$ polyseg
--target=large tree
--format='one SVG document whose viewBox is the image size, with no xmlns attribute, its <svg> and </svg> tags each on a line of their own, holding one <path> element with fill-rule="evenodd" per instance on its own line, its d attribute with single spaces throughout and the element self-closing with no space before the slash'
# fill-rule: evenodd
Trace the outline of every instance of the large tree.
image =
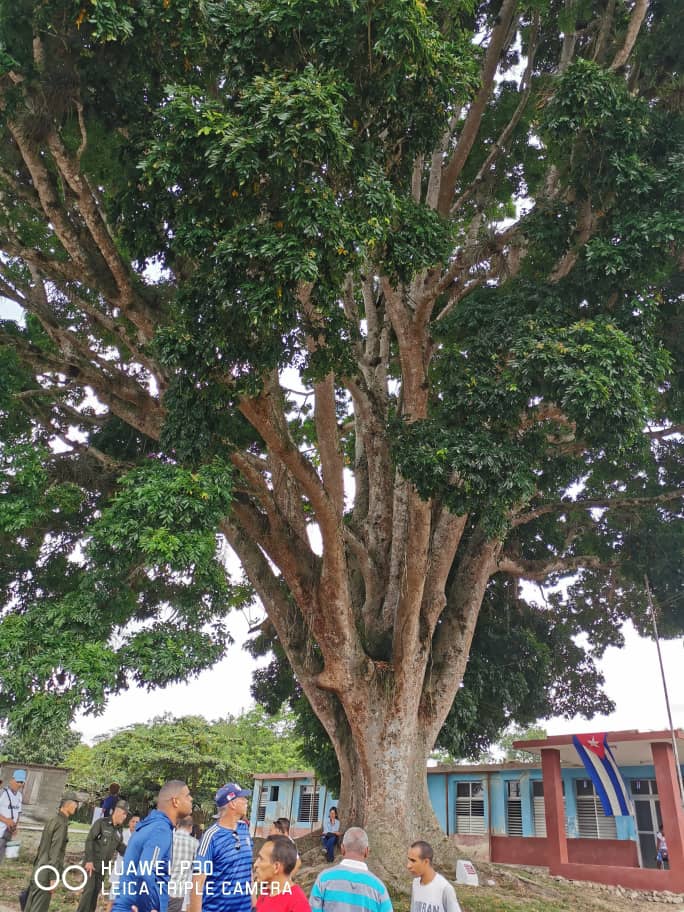
<svg viewBox="0 0 684 912">
<path fill-rule="evenodd" d="M 455 2 L 320 0 L 3 0 L 1 21 L 0 292 L 28 313 L 26 324 L 2 327 L 4 492 L 2 569 L 7 606 L 1 627 L 3 712 L 21 720 L 96 706 L 122 686 L 178 679 L 212 662 L 222 652 L 227 609 L 250 598 L 247 586 L 225 578 L 214 531 L 235 551 L 309 703 L 331 738 L 341 770 L 341 816 L 372 828 L 375 844 L 397 845 L 432 821 L 424 765 L 460 688 L 484 595 L 503 577 L 551 582 L 578 571 L 574 592 L 552 596 L 534 624 L 568 625 L 605 643 L 628 613 L 642 620 L 641 574 L 649 568 L 676 630 L 678 572 L 667 560 L 677 546 L 681 361 L 674 273 L 682 241 L 681 75 L 675 3 Z"/>
</svg>

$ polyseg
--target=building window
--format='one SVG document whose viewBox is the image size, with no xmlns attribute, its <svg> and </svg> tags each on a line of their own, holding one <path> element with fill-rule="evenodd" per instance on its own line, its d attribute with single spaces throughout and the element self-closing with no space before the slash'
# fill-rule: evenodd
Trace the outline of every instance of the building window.
<svg viewBox="0 0 684 912">
<path fill-rule="evenodd" d="M 309 785 L 301 785 L 299 792 L 299 800 L 297 822 L 313 823 L 319 820 L 319 795 L 320 789 Z"/>
<path fill-rule="evenodd" d="M 596 795 L 592 781 L 587 779 L 578 779 L 575 783 L 579 838 L 615 839 L 617 835 L 614 816 L 606 817 L 601 802 Z"/>
<path fill-rule="evenodd" d="M 507 834 L 511 836 L 523 836 L 521 792 L 520 785 L 520 780 L 506 781 Z"/>
<path fill-rule="evenodd" d="M 547 837 L 545 813 L 544 794 L 543 781 L 535 779 L 532 783 L 532 792 L 534 825 L 534 832 L 536 837 Z"/>
<path fill-rule="evenodd" d="M 279 799 L 279 785 L 272 785 L 270 788 L 269 802 L 277 802 Z"/>
<path fill-rule="evenodd" d="M 656 779 L 651 780 L 647 779 L 632 779 L 630 782 L 630 788 L 631 794 L 635 796 L 654 795 L 658 794 Z"/>
<path fill-rule="evenodd" d="M 264 822 L 266 815 L 266 797 L 268 793 L 266 786 L 261 786 L 259 794 L 259 801 L 257 811 L 257 822 Z"/>
<path fill-rule="evenodd" d="M 484 834 L 486 830 L 484 810 L 484 792 L 482 781 L 460 782 L 456 784 L 456 834 Z"/>
<path fill-rule="evenodd" d="M 39 803 L 39 798 L 43 777 L 43 771 L 30 770 L 27 774 L 27 778 L 22 795 L 24 804 L 29 805 Z"/>
<path fill-rule="evenodd" d="M 532 780 L 532 793 L 534 824 L 534 834 L 538 837 L 546 837 L 547 835 L 545 814 L 544 787 L 542 780 Z M 563 797 L 566 835 L 568 835 L 568 824 L 565 803 L 565 782 L 561 781 Z"/>
</svg>

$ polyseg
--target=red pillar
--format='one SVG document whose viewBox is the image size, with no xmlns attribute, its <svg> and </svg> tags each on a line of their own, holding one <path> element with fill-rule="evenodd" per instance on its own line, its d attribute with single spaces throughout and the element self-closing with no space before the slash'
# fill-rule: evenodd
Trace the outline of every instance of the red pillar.
<svg viewBox="0 0 684 912">
<path fill-rule="evenodd" d="M 558 865 L 567 864 L 568 860 L 567 838 L 565 832 L 565 826 L 561 771 L 560 754 L 559 750 L 546 748 L 541 750 L 542 772 L 544 790 L 545 814 L 549 855 L 549 867 L 552 872 Z"/>
<path fill-rule="evenodd" d="M 653 756 L 660 808 L 670 861 L 670 867 L 672 871 L 684 872 L 684 814 L 672 744 L 666 742 L 653 742 L 651 746 Z"/>
</svg>

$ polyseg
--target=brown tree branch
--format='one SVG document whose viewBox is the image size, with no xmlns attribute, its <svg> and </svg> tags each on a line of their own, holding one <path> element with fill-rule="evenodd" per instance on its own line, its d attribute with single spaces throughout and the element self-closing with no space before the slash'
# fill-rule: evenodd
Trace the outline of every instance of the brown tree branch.
<svg viewBox="0 0 684 912">
<path fill-rule="evenodd" d="M 339 518 L 344 514 L 344 485 L 343 470 L 344 466 L 337 422 L 334 373 L 330 372 L 321 380 L 314 383 L 314 418 L 324 487 Z M 315 311 L 311 297 L 313 288 L 309 282 L 300 287 L 298 297 L 303 314 L 315 329 L 307 337 L 307 346 L 311 355 L 325 346 L 324 337 L 315 335 L 316 329 L 323 324 L 323 317 Z"/>
<path fill-rule="evenodd" d="M 446 604 L 446 584 L 467 523 L 467 514 L 456 516 L 443 507 L 436 508 L 430 546 L 430 556 L 421 612 L 426 626 L 426 637 L 431 640 L 438 621 Z"/>
<path fill-rule="evenodd" d="M 592 58 L 595 61 L 602 63 L 605 56 L 610 35 L 614 20 L 616 5 L 616 0 L 608 0 L 603 16 L 601 18 L 601 22 Z"/>
<path fill-rule="evenodd" d="M 451 158 L 443 169 L 439 196 L 438 211 L 446 215 L 451 208 L 454 190 L 458 179 L 476 140 L 484 113 L 494 85 L 494 79 L 501 55 L 511 37 L 511 29 L 517 6 L 517 0 L 503 0 L 497 19 L 497 23 L 492 33 L 485 56 L 481 73 L 480 88 L 468 111 L 461 133 Z"/>
<path fill-rule="evenodd" d="M 550 276 L 550 281 L 556 283 L 567 276 L 573 269 L 579 257 L 582 248 L 595 232 L 600 218 L 592 211 L 591 201 L 587 199 L 582 202 L 577 223 L 577 237 L 569 249 L 561 258 L 556 265 Z"/>
<path fill-rule="evenodd" d="M 684 498 L 684 493 L 680 491 L 670 491 L 649 497 L 613 497 L 582 500 L 556 502 L 542 505 L 526 513 L 512 519 L 511 524 L 512 528 L 524 525 L 544 515 L 552 513 L 559 513 L 593 509 L 628 509 L 673 502 Z"/>
<path fill-rule="evenodd" d="M 519 89 L 521 94 L 519 103 L 510 120 L 493 145 L 488 155 L 474 179 L 459 197 L 451 208 L 451 214 L 455 213 L 461 206 L 482 184 L 489 174 L 496 160 L 506 147 L 527 106 L 531 92 L 534 63 L 539 41 L 540 21 L 540 14 L 536 11 L 533 15 L 531 32 L 527 54 L 528 56 L 526 69 L 521 79 Z"/>
<path fill-rule="evenodd" d="M 518 558 L 512 558 L 503 554 L 497 563 L 497 572 L 502 572 L 517 578 L 539 581 L 543 581 L 552 575 L 560 573 L 564 574 L 574 572 L 581 569 L 611 569 L 616 566 L 615 562 L 607 562 L 594 555 L 581 555 L 566 557 L 558 557 L 548 560 L 525 560 Z"/>
<path fill-rule="evenodd" d="M 447 602 L 432 640 L 431 659 L 426 668 L 421 707 L 428 724 L 428 737 L 436 738 L 452 705 L 464 674 L 482 601 L 489 578 L 496 569 L 496 562 L 501 545 L 499 541 L 487 539 L 475 529 L 459 550 L 456 569 L 447 592 Z"/>
<path fill-rule="evenodd" d="M 655 430 L 649 430 L 644 433 L 649 438 L 658 440 L 673 436 L 684 434 L 684 424 L 677 425 L 672 425 L 668 427 Z"/>
<path fill-rule="evenodd" d="M 647 0 L 635 0 L 635 2 L 628 26 L 623 45 L 617 53 L 610 66 L 610 70 L 618 70 L 626 64 L 634 46 L 647 13 L 649 4 Z"/>
</svg>

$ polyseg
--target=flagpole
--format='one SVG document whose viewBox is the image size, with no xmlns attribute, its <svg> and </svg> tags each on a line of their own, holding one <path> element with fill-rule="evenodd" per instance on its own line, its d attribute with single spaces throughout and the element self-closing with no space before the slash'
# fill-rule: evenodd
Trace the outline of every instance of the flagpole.
<svg viewBox="0 0 684 912">
<path fill-rule="evenodd" d="M 649 583 L 647 575 L 644 575 L 644 581 L 649 605 L 660 669 L 671 737 L 674 757 L 677 772 L 680 794 L 680 802 L 684 808 L 684 786 L 672 717 L 665 673 L 662 657 L 656 619 L 656 614 Z"/>
</svg>

